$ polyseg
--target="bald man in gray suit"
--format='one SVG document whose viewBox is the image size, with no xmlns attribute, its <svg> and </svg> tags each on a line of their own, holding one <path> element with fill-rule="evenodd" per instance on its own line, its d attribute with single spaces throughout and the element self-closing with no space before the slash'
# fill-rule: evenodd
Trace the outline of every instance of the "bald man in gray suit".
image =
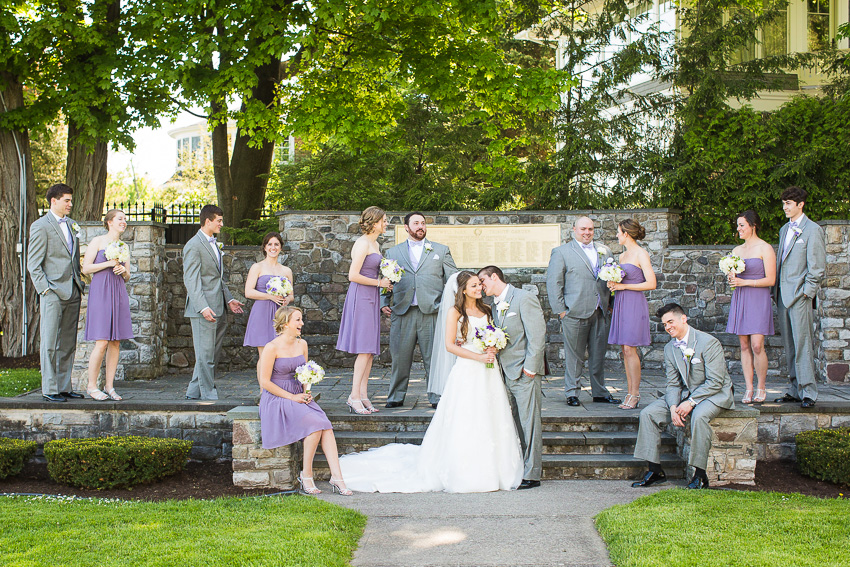
<svg viewBox="0 0 850 567">
<path fill-rule="evenodd" d="M 40 361 L 42 376 L 42 395 L 46 402 L 64 402 L 69 398 L 83 398 L 82 394 L 72 391 L 72 371 L 76 346 L 76 339 L 81 297 L 85 287 L 80 275 L 79 227 L 69 216 L 72 206 L 73 189 L 66 184 L 57 184 L 49 187 L 46 197 L 51 209 L 31 225 L 27 258 L 27 268 L 36 291 L 40 297 Z"/>
</svg>

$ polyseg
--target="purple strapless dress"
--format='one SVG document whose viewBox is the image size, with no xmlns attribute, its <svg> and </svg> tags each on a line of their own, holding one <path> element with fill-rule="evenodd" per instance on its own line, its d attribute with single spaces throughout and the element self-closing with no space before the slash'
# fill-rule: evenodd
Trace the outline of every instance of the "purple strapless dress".
<svg viewBox="0 0 850 567">
<path fill-rule="evenodd" d="M 344 303 L 340 324 L 339 334 L 336 349 L 353 354 L 370 353 L 375 355 L 380 354 L 380 292 L 377 286 L 365 286 L 351 281 Z M 377 279 L 383 255 L 373 252 L 366 257 L 360 271 L 360 275 Z"/>
<path fill-rule="evenodd" d="M 646 346 L 651 344 L 648 304 L 644 291 L 626 290 L 618 290 L 614 297 L 613 311 L 608 340 L 609 344 L 614 344 L 632 346 Z M 646 281 L 642 270 L 636 265 L 625 263 L 620 265 L 626 274 L 621 283 L 626 284 L 638 284 Z"/>
<path fill-rule="evenodd" d="M 770 288 L 766 287 L 737 287 L 733 292 L 726 332 L 738 335 L 774 335 L 774 328 L 773 313 Z M 741 279 L 760 279 L 765 277 L 764 261 L 759 258 L 744 259 L 746 269 L 737 276 Z"/>
<path fill-rule="evenodd" d="M 89 290 L 84 339 L 89 341 L 104 340 L 121 340 L 133 338 L 129 299 L 125 281 L 122 276 L 114 274 L 112 269 L 104 269 L 93 274 Z M 99 250 L 93 263 L 102 263 L 107 261 L 104 250 Z"/>
<path fill-rule="evenodd" d="M 263 388 L 259 404 L 259 414 L 261 425 L 261 439 L 263 449 L 272 449 L 294 443 L 317 431 L 333 428 L 324 411 L 313 401 L 306 405 L 272 394 Z M 293 394 L 303 393 L 303 385 L 294 377 L 295 369 L 306 362 L 302 354 L 295 357 L 276 358 L 271 378 L 274 384 Z"/>
<path fill-rule="evenodd" d="M 275 314 L 279 306 L 274 301 L 264 299 L 262 300 L 255 300 L 251 308 L 244 338 L 243 346 L 259 347 L 263 347 L 276 337 L 273 326 L 273 322 Z M 266 293 L 266 285 L 273 275 L 262 275 L 258 277 L 255 290 Z"/>
</svg>

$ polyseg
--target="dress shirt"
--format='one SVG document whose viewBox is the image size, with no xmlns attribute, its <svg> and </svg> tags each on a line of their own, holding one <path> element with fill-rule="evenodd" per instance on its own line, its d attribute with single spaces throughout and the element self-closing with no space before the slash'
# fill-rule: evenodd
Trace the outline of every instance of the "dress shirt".
<svg viewBox="0 0 850 567">
<path fill-rule="evenodd" d="M 497 296 L 496 297 L 494 301 L 497 306 L 501 303 L 504 302 L 507 294 L 508 289 L 508 285 L 505 285 L 505 287 L 501 293 Z"/>
<path fill-rule="evenodd" d="M 66 243 L 73 242 L 70 226 L 70 221 L 62 222 L 61 219 L 67 217 L 60 217 L 51 210 L 48 212 L 53 215 L 54 219 L 56 220 L 59 225 L 65 239 Z"/>
<path fill-rule="evenodd" d="M 598 271 L 598 252 L 592 240 L 591 243 L 586 245 L 579 242 L 579 244 L 587 257 L 595 273 Z"/>
<path fill-rule="evenodd" d="M 199 232 L 204 240 L 208 242 L 213 251 L 213 254 L 216 259 L 218 263 L 219 271 L 222 267 L 221 262 L 221 252 L 217 245 L 217 241 L 216 237 L 210 237 L 200 229 Z"/>
<path fill-rule="evenodd" d="M 783 256 L 790 248 L 792 242 L 796 236 L 794 233 L 793 228 L 798 227 L 805 215 L 801 214 L 796 221 L 791 221 L 788 229 L 786 233 L 782 251 Z"/>
<path fill-rule="evenodd" d="M 424 250 L 424 239 L 419 241 L 409 239 L 407 240 L 409 251 L 409 258 L 414 271 L 418 269 Z M 415 290 L 414 292 L 414 296 L 411 302 L 411 306 L 417 306 L 418 302 Z"/>
</svg>

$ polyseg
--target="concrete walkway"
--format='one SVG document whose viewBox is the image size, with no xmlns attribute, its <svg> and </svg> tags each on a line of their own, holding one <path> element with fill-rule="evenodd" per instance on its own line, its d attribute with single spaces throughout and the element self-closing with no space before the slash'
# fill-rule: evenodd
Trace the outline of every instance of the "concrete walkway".
<svg viewBox="0 0 850 567">
<path fill-rule="evenodd" d="M 598 512 L 616 504 L 628 503 L 641 496 L 685 483 L 670 483 L 648 489 L 632 489 L 629 481 L 576 480 L 572 481 L 544 481 L 539 488 L 520 491 L 468 494 L 425 493 L 421 494 L 371 494 L 357 493 L 351 497 L 329 494 L 327 483 L 319 483 L 324 500 L 358 510 L 368 516 L 367 526 L 351 565 L 357 567 L 377 567 L 508 566 L 519 567 L 542 566 L 599 567 L 612 565 L 605 545 L 594 527 L 593 518 Z"/>
</svg>

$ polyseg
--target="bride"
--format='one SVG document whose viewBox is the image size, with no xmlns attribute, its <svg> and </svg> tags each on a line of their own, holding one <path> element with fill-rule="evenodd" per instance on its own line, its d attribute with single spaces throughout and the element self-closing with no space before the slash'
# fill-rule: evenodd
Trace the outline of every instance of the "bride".
<svg viewBox="0 0 850 567">
<path fill-rule="evenodd" d="M 483 351 L 472 344 L 475 328 L 491 322 L 491 309 L 482 302 L 482 287 L 479 278 L 471 272 L 463 271 L 456 275 L 456 289 L 454 305 L 448 308 L 444 327 L 446 351 L 458 357 L 447 377 L 440 401 L 421 445 L 394 444 L 340 457 L 340 464 L 347 486 L 355 491 L 370 492 L 419 492 L 440 491 L 462 493 L 516 489 L 522 480 L 523 461 L 510 407 L 494 349 Z M 455 283 L 453 275 L 445 287 L 443 304 L 451 296 Z M 494 368 L 487 368 L 486 363 L 494 363 Z"/>
</svg>

